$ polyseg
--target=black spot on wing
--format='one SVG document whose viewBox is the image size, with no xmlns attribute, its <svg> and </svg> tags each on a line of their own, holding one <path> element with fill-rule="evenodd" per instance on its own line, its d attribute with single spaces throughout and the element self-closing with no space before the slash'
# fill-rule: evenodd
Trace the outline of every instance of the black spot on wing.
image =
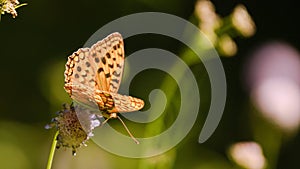
<svg viewBox="0 0 300 169">
<path fill-rule="evenodd" d="M 104 69 L 102 67 L 98 69 L 97 72 L 99 73 L 104 72 Z"/>
<path fill-rule="evenodd" d="M 109 78 L 111 76 L 110 73 L 108 73 L 104 75 L 106 76 L 104 77 Z"/>
<path fill-rule="evenodd" d="M 112 68 L 115 66 L 112 64 L 108 64 L 109 67 Z"/>
<path fill-rule="evenodd" d="M 117 64 L 118 69 L 119 68 L 121 68 L 123 67 L 119 64 Z"/>
<path fill-rule="evenodd" d="M 106 64 L 106 58 L 104 57 L 102 57 L 101 60 L 104 65 Z"/>
<path fill-rule="evenodd" d="M 96 63 L 99 63 L 100 61 L 98 57 L 96 57 L 95 60 Z"/>
<path fill-rule="evenodd" d="M 117 77 L 120 77 L 121 73 L 118 73 L 115 71 L 114 70 L 112 74 Z"/>
<path fill-rule="evenodd" d="M 112 88 L 117 89 L 117 87 L 112 83 L 110 83 L 110 86 L 112 86 Z"/>
<path fill-rule="evenodd" d="M 112 79 L 111 81 L 118 83 L 119 83 L 119 80 L 117 79 Z"/>
</svg>

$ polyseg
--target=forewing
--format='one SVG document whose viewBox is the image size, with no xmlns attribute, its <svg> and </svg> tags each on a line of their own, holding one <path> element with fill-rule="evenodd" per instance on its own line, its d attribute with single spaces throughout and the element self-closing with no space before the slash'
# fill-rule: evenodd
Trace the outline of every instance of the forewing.
<svg viewBox="0 0 300 169">
<path fill-rule="evenodd" d="M 122 37 L 119 33 L 112 33 L 101 41 L 98 42 L 91 47 L 90 52 L 91 57 L 96 61 L 97 67 L 95 78 L 97 84 L 96 87 L 99 90 L 112 92 L 110 93 L 117 93 L 117 92 L 119 88 L 122 76 L 124 64 L 124 45 Z"/>
</svg>

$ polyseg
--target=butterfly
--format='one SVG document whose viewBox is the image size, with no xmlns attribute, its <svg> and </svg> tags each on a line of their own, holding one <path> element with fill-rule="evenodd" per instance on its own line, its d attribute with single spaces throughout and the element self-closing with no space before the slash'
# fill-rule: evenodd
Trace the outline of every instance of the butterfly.
<svg viewBox="0 0 300 169">
<path fill-rule="evenodd" d="M 68 57 L 68 60 L 65 66 L 65 70 L 64 74 L 65 78 L 65 83 L 64 88 L 69 95 L 74 101 L 91 109 L 99 109 L 103 117 L 106 119 L 103 123 L 104 124 L 110 119 L 115 118 L 119 119 L 132 139 L 138 144 L 139 143 L 130 132 L 118 114 L 120 113 L 136 111 L 142 109 L 144 105 L 144 101 L 135 97 L 123 95 L 117 93 L 121 82 L 124 65 L 125 56 L 123 39 L 120 33 L 114 32 L 102 40 L 96 43 L 89 48 L 81 48 Z"/>
</svg>

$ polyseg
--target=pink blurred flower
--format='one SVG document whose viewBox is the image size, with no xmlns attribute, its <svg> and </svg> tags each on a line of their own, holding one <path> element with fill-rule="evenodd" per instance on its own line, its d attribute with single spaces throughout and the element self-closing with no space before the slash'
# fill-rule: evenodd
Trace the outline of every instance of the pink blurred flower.
<svg viewBox="0 0 300 169">
<path fill-rule="evenodd" d="M 250 88 L 251 96 L 252 100 L 255 105 L 262 113 L 264 117 L 281 128 L 282 129 L 287 132 L 297 130 L 300 124 L 300 55 L 296 50 L 287 44 L 277 42 L 273 42 L 264 45 L 254 53 L 248 66 L 248 70 L 246 78 L 247 83 Z"/>
</svg>

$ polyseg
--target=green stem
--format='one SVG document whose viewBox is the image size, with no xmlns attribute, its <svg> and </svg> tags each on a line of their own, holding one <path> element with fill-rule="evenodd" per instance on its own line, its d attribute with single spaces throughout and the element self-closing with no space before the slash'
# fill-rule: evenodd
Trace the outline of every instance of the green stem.
<svg viewBox="0 0 300 169">
<path fill-rule="evenodd" d="M 278 132 L 273 132 L 275 133 L 274 136 L 275 139 L 273 139 L 272 144 L 269 145 L 271 145 L 267 151 L 268 151 L 268 164 L 267 168 L 272 169 L 277 167 L 278 163 L 279 154 L 281 149 L 282 143 L 282 135 L 281 131 L 276 131 Z"/>
<path fill-rule="evenodd" d="M 48 160 L 47 167 L 46 169 L 51 169 L 53 159 L 56 147 L 57 141 L 57 137 L 59 133 L 58 130 L 55 134 L 53 139 L 51 148 Z"/>
<path fill-rule="evenodd" d="M 234 31 L 234 27 L 231 20 L 232 17 L 230 16 L 228 17 L 226 17 L 222 19 L 223 23 L 221 27 L 219 27 L 216 31 L 216 33 L 218 36 L 219 37 L 225 34 L 229 34 L 233 32 Z"/>
<path fill-rule="evenodd" d="M 138 169 L 160 169 L 173 168 L 174 161 L 176 160 L 177 152 L 176 147 L 167 152 L 158 156 L 147 159 L 140 160 Z M 169 114 L 167 118 L 165 114 L 162 114 L 159 119 L 157 119 L 154 130 L 153 125 L 147 125 L 145 129 L 145 133 L 150 134 L 155 134 L 159 133 L 165 129 L 165 122 L 166 118 L 171 119 Z M 161 88 L 167 95 L 167 100 L 171 100 L 171 99 L 175 98 L 178 87 L 177 85 L 170 83 L 169 79 L 165 78 L 161 84 L 160 90 Z M 196 57 L 197 56 L 193 56 L 193 52 L 188 50 L 184 48 L 179 55 L 184 62 L 189 66 L 191 66 L 201 62 L 201 60 Z M 211 45 L 205 45 L 205 40 L 197 38 L 199 39 L 192 39 L 192 44 L 198 46 L 198 50 L 205 56 L 205 52 L 211 49 Z M 179 70 L 180 62 L 175 62 L 169 70 L 169 73 L 173 72 L 177 74 L 178 79 L 182 80 L 187 70 Z M 164 140 L 160 140 L 157 142 L 152 142 L 147 145 L 142 145 L 145 146 L 145 151 L 147 152 L 154 147 L 159 147 L 159 145 L 164 144 L 161 142 L 169 142 L 170 140 L 166 139 Z M 172 103 L 167 103 L 165 109 L 169 109 L 172 107 L 179 108 L 175 106 L 174 107 L 175 101 L 172 101 Z M 154 99 L 155 101 L 153 105 L 159 104 L 161 102 L 160 99 Z M 206 58 L 202 58 L 202 62 Z M 157 162 L 153 164 L 153 160 Z M 177 132 L 180 133 L 180 131 Z"/>
<path fill-rule="evenodd" d="M 15 6 L 15 10 L 16 9 L 23 6 L 28 5 L 27 3 L 25 3 Z"/>
</svg>

